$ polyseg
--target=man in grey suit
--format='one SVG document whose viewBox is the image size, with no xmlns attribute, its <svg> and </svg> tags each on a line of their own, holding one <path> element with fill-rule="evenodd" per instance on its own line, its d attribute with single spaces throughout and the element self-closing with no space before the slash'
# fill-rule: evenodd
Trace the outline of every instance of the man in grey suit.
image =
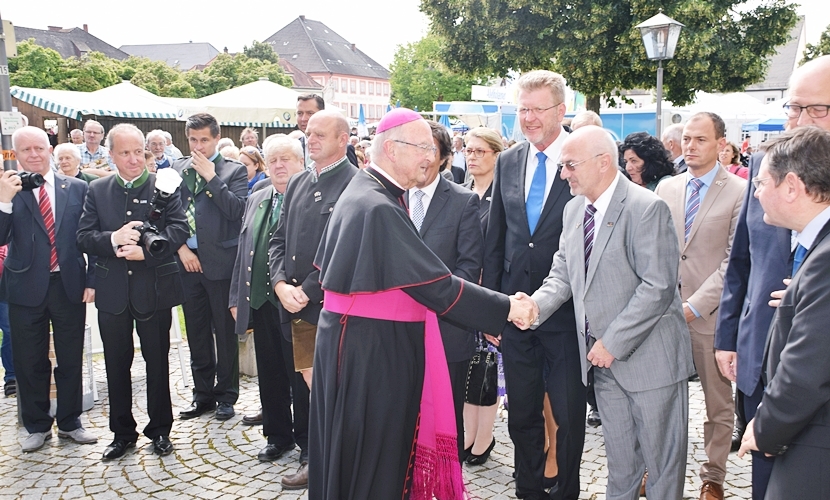
<svg viewBox="0 0 830 500">
<path fill-rule="evenodd" d="M 574 297 L 583 384 L 593 375 L 609 466 L 606 499 L 637 499 L 645 467 L 649 470 L 647 497 L 667 500 L 682 498 L 688 437 L 688 378 L 693 371 L 689 333 L 685 323 L 677 283 L 679 256 L 678 241 L 668 205 L 656 195 L 629 182 L 618 171 L 618 154 L 616 145 L 604 129 L 588 125 L 574 132 L 563 144 L 559 170 L 575 198 L 564 208 L 561 246 L 555 255 L 550 273 L 532 298 L 537 304 L 534 326 L 542 323 L 567 300 Z"/>
<path fill-rule="evenodd" d="M 830 494 L 830 475 L 827 470 L 830 459 L 830 373 L 827 369 L 827 360 L 830 355 L 830 340 L 827 335 L 827 325 L 830 320 L 830 282 L 826 279 L 830 265 L 830 192 L 827 181 L 830 176 L 830 132 L 817 127 L 798 127 L 765 143 L 766 153 L 757 176 L 751 179 L 756 188 L 754 194 L 763 208 L 765 223 L 797 232 L 796 244 L 791 267 L 793 277 L 775 313 L 765 352 L 765 391 L 753 420 L 748 423 L 739 455 L 752 450 L 775 456 L 765 499 L 826 499 Z M 802 110 L 818 115 L 827 114 L 829 105 L 818 104 Z"/>
</svg>

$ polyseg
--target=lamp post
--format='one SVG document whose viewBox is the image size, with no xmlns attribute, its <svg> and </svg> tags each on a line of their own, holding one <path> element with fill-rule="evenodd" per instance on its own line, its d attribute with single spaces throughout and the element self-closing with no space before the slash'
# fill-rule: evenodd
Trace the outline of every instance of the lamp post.
<svg viewBox="0 0 830 500">
<path fill-rule="evenodd" d="M 661 12 L 651 18 L 636 26 L 640 31 L 647 54 L 648 60 L 658 60 L 657 83 L 656 134 L 659 139 L 662 133 L 662 99 L 663 73 L 662 60 L 669 60 L 673 58 L 680 32 L 684 25 L 668 17 Z"/>
</svg>

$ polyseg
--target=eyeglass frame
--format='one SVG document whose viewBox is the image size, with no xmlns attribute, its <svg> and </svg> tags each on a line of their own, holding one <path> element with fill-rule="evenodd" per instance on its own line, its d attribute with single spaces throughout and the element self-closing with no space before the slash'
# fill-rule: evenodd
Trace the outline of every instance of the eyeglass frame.
<svg viewBox="0 0 830 500">
<path fill-rule="evenodd" d="M 475 149 L 466 148 L 462 150 L 465 157 L 472 155 L 473 157 L 478 159 L 483 158 L 486 153 L 495 153 L 495 150 Z"/>
<path fill-rule="evenodd" d="M 596 158 L 603 155 L 607 154 L 609 153 L 599 153 L 591 157 L 577 162 L 570 162 L 564 163 L 558 162 L 556 165 L 557 169 L 557 173 L 562 173 L 563 168 L 567 168 L 571 172 L 575 171 L 577 166 L 588 161 Z"/>
<path fill-rule="evenodd" d="M 753 178 L 752 176 L 751 182 L 753 185 L 756 191 L 762 186 L 765 186 L 766 182 L 774 179 L 772 177 L 760 178 L 758 176 L 754 176 Z"/>
<path fill-rule="evenodd" d="M 800 117 L 802 113 L 806 110 L 809 117 L 811 118 L 818 119 L 827 117 L 830 112 L 830 104 L 813 104 L 804 106 L 795 104 L 791 104 L 787 101 L 782 107 L 786 116 L 790 119 L 796 119 Z M 812 110 L 820 113 L 819 109 L 824 108 L 824 115 L 816 116 L 810 111 Z M 798 114 L 794 115 L 791 115 L 790 110 L 798 110 Z"/>
<path fill-rule="evenodd" d="M 527 108 L 521 107 L 516 109 L 517 115 L 527 117 L 531 112 L 535 116 L 541 116 L 542 112 L 543 113 L 564 103 L 560 102 L 549 107 L 545 108 L 538 107 L 534 108 Z"/>
<path fill-rule="evenodd" d="M 401 140 L 395 139 L 389 139 L 390 141 L 399 143 L 415 147 L 420 149 L 425 152 L 430 152 L 434 155 L 437 154 L 437 147 L 433 146 L 429 146 L 416 144 Z"/>
</svg>

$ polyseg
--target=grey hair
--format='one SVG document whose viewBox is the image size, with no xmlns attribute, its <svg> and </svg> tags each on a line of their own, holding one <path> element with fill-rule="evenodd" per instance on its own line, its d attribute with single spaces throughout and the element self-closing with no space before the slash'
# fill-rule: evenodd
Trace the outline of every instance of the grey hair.
<svg viewBox="0 0 830 500">
<path fill-rule="evenodd" d="M 805 126 L 795 128 L 769 140 L 762 145 L 762 150 L 766 151 L 766 157 L 770 174 L 776 185 L 780 184 L 789 172 L 793 172 L 805 185 L 805 190 L 816 203 L 826 204 L 830 202 L 830 131 L 813 126 Z"/>
<path fill-rule="evenodd" d="M 578 113 L 574 116 L 571 122 L 571 129 L 575 130 L 583 126 L 589 125 L 593 125 L 597 126 L 602 127 L 603 125 L 602 121 L 599 115 L 593 111 L 587 110 Z"/>
<path fill-rule="evenodd" d="M 155 129 L 153 130 L 152 130 L 146 134 L 146 140 L 148 145 L 152 137 L 156 137 L 159 136 L 163 139 L 167 139 L 164 131 L 159 129 Z"/>
<path fill-rule="evenodd" d="M 278 154 L 282 151 L 287 151 L 295 156 L 300 162 L 304 162 L 304 156 L 302 146 L 299 140 L 286 136 L 281 134 L 277 136 L 272 135 L 268 137 L 263 145 L 263 151 L 266 164 L 268 163 L 268 157 L 274 154 Z"/>
<path fill-rule="evenodd" d="M 144 134 L 139 128 L 132 124 L 128 123 L 119 123 L 110 130 L 106 137 L 106 145 L 107 149 L 112 150 L 115 136 L 125 133 L 133 133 L 140 137 L 142 144 L 146 144 Z"/>
<path fill-rule="evenodd" d="M 62 153 L 67 152 L 71 153 L 72 156 L 80 162 L 81 158 L 80 152 L 78 148 L 75 144 L 69 143 L 63 143 L 56 146 L 53 150 L 53 159 L 57 162 L 58 158 Z"/>
</svg>

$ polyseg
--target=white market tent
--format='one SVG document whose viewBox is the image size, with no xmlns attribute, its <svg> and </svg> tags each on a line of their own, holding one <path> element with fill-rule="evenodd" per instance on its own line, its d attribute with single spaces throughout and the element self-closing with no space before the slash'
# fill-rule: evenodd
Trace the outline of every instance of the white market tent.
<svg viewBox="0 0 830 500">
<path fill-rule="evenodd" d="M 297 99 L 300 93 L 267 80 L 259 80 L 245 85 L 207 96 L 179 106 L 177 115 L 179 120 L 186 120 L 188 116 L 197 112 L 206 112 L 217 118 L 222 124 L 233 125 L 253 125 L 260 126 L 264 125 L 280 127 L 290 126 L 296 123 L 296 111 Z"/>
</svg>

